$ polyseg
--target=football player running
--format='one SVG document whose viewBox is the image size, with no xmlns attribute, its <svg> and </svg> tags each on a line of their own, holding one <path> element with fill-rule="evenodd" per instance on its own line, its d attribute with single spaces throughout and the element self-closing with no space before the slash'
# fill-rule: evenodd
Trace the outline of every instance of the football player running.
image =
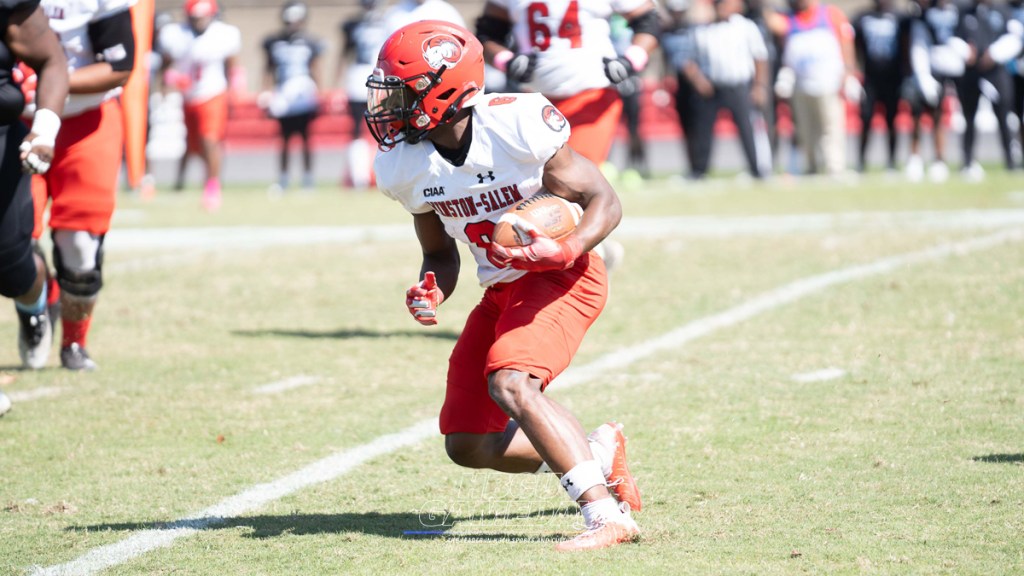
<svg viewBox="0 0 1024 576">
<path fill-rule="evenodd" d="M 577 0 L 488 0 L 483 13 L 476 23 L 476 32 L 483 44 L 487 60 L 523 89 L 543 93 L 564 114 L 573 128 L 569 143 L 576 151 L 599 166 L 607 159 L 622 111 L 622 104 L 618 91 L 613 87 L 645 69 L 651 52 L 657 48 L 660 29 L 658 12 L 652 0 L 596 0 L 585 2 Z M 609 18 L 616 13 L 622 15 L 634 33 L 631 44 L 620 57 L 612 42 Z M 515 52 L 506 46 L 511 32 Z"/>
<path fill-rule="evenodd" d="M 72 370 L 94 370 L 97 366 L 86 351 L 86 341 L 98 295 L 102 286 L 102 247 L 115 206 L 117 181 L 122 159 L 124 121 L 118 97 L 134 66 L 135 45 L 129 8 L 135 0 L 101 0 L 85 3 L 62 0 L 42 0 L 41 6 L 64 49 L 70 73 L 69 88 L 70 96 L 63 110 L 61 131 L 55 143 L 53 164 L 47 173 L 34 176 L 33 191 L 36 218 L 34 235 L 37 239 L 43 231 L 43 212 L 49 198 L 51 204 L 48 224 L 52 231 L 54 264 L 60 291 L 62 337 L 60 356 L 62 367 Z"/>
<path fill-rule="evenodd" d="M 368 80 L 367 125 L 382 151 L 375 161 L 378 188 L 410 211 L 422 251 L 421 280 L 406 292 L 406 307 L 420 324 L 437 325 L 439 305 L 455 291 L 461 261 L 456 241 L 465 242 L 475 259 L 484 297 L 470 315 L 450 357 L 445 398 L 439 419 L 448 457 L 461 466 L 515 473 L 554 471 L 571 498 L 581 506 L 587 530 L 556 547 L 565 551 L 603 548 L 635 539 L 640 532 L 629 511 L 641 509 L 640 495 L 627 466 L 622 425 L 606 423 L 588 437 L 571 412 L 542 394 L 547 384 L 567 367 L 588 329 L 603 309 L 608 294 L 604 262 L 590 250 L 616 227 L 622 215 L 618 197 L 596 166 L 566 145 L 571 128 L 562 113 L 540 94 L 485 94 L 483 45 L 465 28 L 444 21 L 424 21 L 407 25 L 391 35 L 381 50 L 375 70 Z M 496 221 L 510 206 L 545 189 L 585 209 L 575 233 L 558 242 L 534 229 L 530 246 L 506 249 L 490 241 Z"/>
<path fill-rule="evenodd" d="M 0 294 L 14 299 L 19 321 L 19 353 L 25 369 L 40 369 L 47 363 L 51 346 L 51 328 L 46 306 L 47 298 L 46 271 L 44 260 L 33 250 L 32 235 L 34 221 L 30 174 L 46 172 L 53 160 L 53 150 L 60 126 L 60 117 L 68 91 L 67 62 L 56 35 L 52 32 L 37 0 L 3 0 L 0 4 L 0 13 L 4 22 L 0 53 Z M 30 129 L 19 119 L 25 102 L 22 92 L 13 79 L 16 59 L 28 64 L 25 70 L 35 79 L 34 93 L 36 108 Z M 0 416 L 11 408 L 10 400 L 0 390 Z"/>
</svg>

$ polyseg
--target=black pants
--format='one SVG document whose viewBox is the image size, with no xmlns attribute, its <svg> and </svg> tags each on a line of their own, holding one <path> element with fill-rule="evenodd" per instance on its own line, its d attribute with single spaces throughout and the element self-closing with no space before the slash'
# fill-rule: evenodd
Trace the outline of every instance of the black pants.
<svg viewBox="0 0 1024 576">
<path fill-rule="evenodd" d="M 758 162 L 751 119 L 754 108 L 751 97 L 751 87 L 749 83 L 738 85 L 716 85 L 712 97 L 706 98 L 694 93 L 694 100 L 697 104 L 695 111 L 693 135 L 693 152 L 692 175 L 695 179 L 703 177 L 708 171 L 714 136 L 714 125 L 720 109 L 725 108 L 729 110 L 739 133 L 740 139 L 750 172 L 755 177 L 762 177 Z"/>
<path fill-rule="evenodd" d="M 32 235 L 34 224 L 33 199 L 31 193 L 30 176 L 22 172 L 19 154 L 19 146 L 27 131 L 19 121 L 10 126 L 0 126 L 0 295 L 13 298 L 25 294 L 36 280 L 36 267 L 32 252 Z"/>
<path fill-rule="evenodd" d="M 974 152 L 976 133 L 975 118 L 979 105 L 981 94 L 981 81 L 986 80 L 995 88 L 998 96 L 992 104 L 998 123 L 1006 168 L 1013 169 L 1012 144 L 1013 138 L 1007 122 L 1007 117 L 1012 108 L 1011 89 L 1012 85 L 1008 70 L 998 65 L 991 69 L 981 72 L 975 68 L 968 68 L 963 76 L 956 81 L 956 87 L 966 124 L 962 142 L 964 167 L 969 166 L 974 160 Z"/>
<path fill-rule="evenodd" d="M 884 109 L 884 116 L 887 129 L 887 166 L 891 168 L 895 167 L 897 136 L 895 124 L 902 87 L 902 79 L 897 75 L 868 74 L 864 79 L 864 95 L 860 107 L 861 131 L 859 145 L 859 166 L 862 170 L 866 165 L 866 151 L 871 132 L 871 121 L 874 116 L 877 104 L 881 104 Z"/>
<path fill-rule="evenodd" d="M 692 170 L 694 157 L 693 152 L 693 131 L 695 114 L 694 112 L 696 95 L 690 81 L 681 73 L 676 75 L 677 85 L 674 104 L 683 134 L 683 141 L 687 164 Z"/>
</svg>

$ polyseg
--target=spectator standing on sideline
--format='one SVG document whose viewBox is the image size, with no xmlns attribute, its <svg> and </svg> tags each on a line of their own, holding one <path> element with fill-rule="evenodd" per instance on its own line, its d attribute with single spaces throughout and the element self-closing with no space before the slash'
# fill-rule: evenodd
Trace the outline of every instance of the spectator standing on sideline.
<svg viewBox="0 0 1024 576">
<path fill-rule="evenodd" d="M 47 277 L 45 261 L 33 246 L 34 213 L 31 186 L 32 173 L 45 173 L 53 162 L 54 148 L 61 124 L 60 118 L 68 92 L 69 81 L 66 57 L 56 35 L 50 30 L 46 17 L 37 0 L 3 0 L 0 4 L 0 16 L 4 21 L 0 62 L 0 201 L 0 294 L 14 300 L 19 323 L 18 348 L 23 368 L 35 370 L 46 366 L 52 344 L 51 322 L 47 310 Z M 34 97 L 34 111 L 30 129 L 20 118 L 26 103 L 25 91 Z M 11 409 L 11 400 L 0 390 L 0 417 Z M 21 88 L 15 80 L 16 61 L 23 61 Z M 26 85 L 26 73 L 35 85 Z"/>
<path fill-rule="evenodd" d="M 103 242 L 114 212 L 118 180 L 123 156 L 124 122 L 118 95 L 131 74 L 135 61 L 135 44 L 130 11 L 133 0 L 102 0 L 92 3 L 69 3 L 63 0 L 43 0 L 41 6 L 64 49 L 69 71 L 69 97 L 64 107 L 60 133 L 54 146 L 54 160 L 48 172 L 33 177 L 35 220 L 34 238 L 40 238 L 46 225 L 52 230 L 54 264 L 60 296 L 62 338 L 60 356 L 62 366 L 68 370 L 89 371 L 98 368 L 86 350 L 87 339 L 99 293 L 102 287 Z M 49 221 L 44 223 L 44 209 L 50 200 Z"/>
<path fill-rule="evenodd" d="M 524 91 L 539 92 L 547 97 L 566 117 L 573 128 L 569 145 L 599 167 L 607 158 L 622 112 L 622 101 L 613 86 L 642 71 L 648 62 L 650 52 L 656 48 L 660 26 L 658 13 L 651 0 L 595 0 L 586 4 L 575 0 L 489 0 L 477 22 L 477 35 L 483 43 L 487 60 Z M 623 57 L 618 56 L 611 41 L 609 18 L 614 12 L 623 15 L 635 34 Z M 507 47 L 511 33 L 515 51 Z"/>
<path fill-rule="evenodd" d="M 780 66 L 779 50 L 776 37 L 772 34 L 769 23 L 770 19 L 775 12 L 770 2 L 763 0 L 747 0 L 745 16 L 755 24 L 761 34 L 768 53 L 768 67 L 767 92 L 764 103 L 760 110 L 764 125 L 764 129 L 767 133 L 771 158 L 765 172 L 770 172 L 774 167 L 774 158 L 777 153 L 778 147 L 777 116 L 777 99 L 773 88 L 775 84 Z M 759 127 L 755 126 L 755 134 Z"/>
<path fill-rule="evenodd" d="M 340 27 L 341 39 L 341 49 L 335 74 L 334 86 L 342 86 L 346 97 L 347 109 L 353 121 L 351 139 L 346 149 L 343 161 L 345 165 L 343 184 L 357 188 L 365 188 L 372 185 L 374 179 L 372 171 L 373 156 L 371 146 L 367 140 L 369 136 L 365 130 L 366 94 L 365 82 L 372 72 L 380 49 L 390 32 L 385 25 L 384 12 L 379 5 L 379 0 L 360 0 L 361 12 L 356 16 L 343 22 Z"/>
<path fill-rule="evenodd" d="M 771 23 L 772 29 L 782 44 L 782 67 L 776 85 L 778 95 L 790 98 L 799 141 L 804 148 L 807 173 L 817 173 L 821 168 L 834 177 L 846 172 L 846 107 L 843 97 L 849 100 L 858 100 L 861 88 L 857 79 L 852 27 L 844 13 L 837 6 L 824 4 L 817 0 L 789 0 L 789 15 L 773 14 Z"/>
<path fill-rule="evenodd" d="M 862 172 L 866 169 L 866 153 L 876 106 L 879 102 L 883 107 L 887 133 L 887 169 L 896 170 L 896 151 L 897 137 L 895 123 L 905 72 L 904 62 L 901 57 L 900 40 L 901 19 L 894 9 L 891 0 L 874 0 L 873 8 L 857 16 L 853 22 L 856 52 L 863 76 L 864 93 L 860 110 L 861 128 L 857 169 Z"/>
<path fill-rule="evenodd" d="M 623 184 L 635 185 L 650 177 L 644 143 L 639 132 L 641 109 L 641 97 L 644 89 L 643 80 L 638 74 L 634 74 L 615 86 L 623 103 L 623 112 L 626 123 L 628 139 L 626 165 L 619 178 Z M 632 44 L 633 33 L 622 15 L 614 14 L 610 19 L 611 35 L 617 54 L 622 57 Z M 602 169 L 610 165 L 607 160 Z"/>
<path fill-rule="evenodd" d="M 697 27 L 694 32 L 696 59 L 688 62 L 683 70 L 695 91 L 694 100 L 697 104 L 693 134 L 694 160 L 691 176 L 695 179 L 703 179 L 708 172 L 714 137 L 714 127 L 720 108 L 729 109 L 738 131 L 750 174 L 756 178 L 764 177 L 762 166 L 769 165 L 771 156 L 766 132 L 754 137 L 755 116 L 767 101 L 768 83 L 768 53 L 762 35 L 753 22 L 742 15 L 743 0 L 715 0 L 715 21 Z"/>
<path fill-rule="evenodd" d="M 688 63 L 695 59 L 695 49 L 693 39 L 693 27 L 690 23 L 688 13 L 692 0 L 668 0 L 666 3 L 669 19 L 660 38 L 660 43 L 664 53 L 664 60 L 675 80 L 674 105 L 683 135 L 683 146 L 688 168 L 692 173 L 694 164 L 693 147 L 693 128 L 696 118 L 693 87 L 684 71 Z"/>
<path fill-rule="evenodd" d="M 920 149 L 921 135 L 923 128 L 922 119 L 926 114 L 931 122 L 931 130 L 934 152 L 934 158 L 928 169 L 928 178 L 934 182 L 943 182 L 948 178 L 949 170 L 945 159 L 946 133 L 943 123 L 943 106 L 950 82 L 963 75 L 970 48 L 956 33 L 960 18 L 958 6 L 951 0 L 917 0 L 906 30 L 908 37 L 908 59 L 912 76 L 905 82 L 903 91 L 911 105 L 913 124 L 910 145 L 910 153 L 905 168 L 906 178 L 913 182 L 920 181 L 926 175 Z"/>
<path fill-rule="evenodd" d="M 314 185 L 314 180 L 309 128 L 318 111 L 320 79 L 319 59 L 323 49 L 322 41 L 306 32 L 308 8 L 304 2 L 292 0 L 286 3 L 281 10 L 282 30 L 264 40 L 263 45 L 265 60 L 263 85 L 265 91 L 260 94 L 261 106 L 279 122 L 282 137 L 278 181 L 270 192 L 281 193 L 289 188 L 289 140 L 296 135 L 301 138 L 303 166 L 302 187 L 310 191 Z"/>
<path fill-rule="evenodd" d="M 1012 76 L 1013 88 L 1013 110 L 1018 120 L 1018 140 L 1024 147 L 1024 53 L 1010 61 L 1008 65 Z M 1009 0 L 1008 4 L 1010 17 L 1017 23 L 1024 27 L 1024 0 Z"/>
<path fill-rule="evenodd" d="M 184 6 L 188 22 L 165 26 L 161 31 L 158 42 L 164 68 L 161 75 L 164 90 L 171 86 L 183 94 L 185 123 L 187 130 L 187 148 L 179 163 L 175 187 L 176 191 L 183 189 L 186 168 L 191 155 L 198 153 L 206 169 L 202 200 L 205 210 L 214 211 L 220 207 L 222 199 L 220 179 L 224 139 L 228 112 L 229 79 L 236 83 L 244 80 L 238 73 L 237 58 L 241 45 L 240 30 L 217 19 L 218 7 L 216 0 L 186 0 Z"/>
<path fill-rule="evenodd" d="M 984 177 L 984 170 L 975 158 L 976 116 L 981 96 L 985 96 L 991 103 L 996 116 L 1006 170 L 1012 170 L 1016 164 L 1013 155 L 1013 135 L 1008 124 L 1008 117 L 1012 108 L 1011 100 L 1012 84 L 1006 64 L 1021 55 L 1024 27 L 1012 20 L 1003 6 L 993 5 L 990 0 L 974 0 L 961 14 L 957 35 L 970 45 L 970 53 L 964 73 L 956 83 L 958 95 L 965 120 L 965 128 L 962 140 L 962 176 L 969 181 L 981 181 Z"/>
</svg>

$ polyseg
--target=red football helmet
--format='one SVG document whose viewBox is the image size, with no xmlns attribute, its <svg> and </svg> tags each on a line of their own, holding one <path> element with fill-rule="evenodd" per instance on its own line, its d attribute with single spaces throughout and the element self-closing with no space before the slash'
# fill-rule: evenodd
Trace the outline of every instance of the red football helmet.
<svg viewBox="0 0 1024 576">
<path fill-rule="evenodd" d="M 427 20 L 407 25 L 390 36 L 381 49 L 375 70 L 367 80 L 368 96 L 365 118 L 368 128 L 383 151 L 400 142 L 417 143 L 432 129 L 451 121 L 458 111 L 472 104 L 473 97 L 484 92 L 484 60 L 482 43 L 464 28 L 448 22 Z"/>
</svg>

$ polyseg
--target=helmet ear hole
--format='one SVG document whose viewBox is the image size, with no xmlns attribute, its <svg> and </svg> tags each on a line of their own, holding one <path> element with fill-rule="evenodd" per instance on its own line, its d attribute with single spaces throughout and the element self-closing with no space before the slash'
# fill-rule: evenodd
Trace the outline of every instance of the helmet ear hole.
<svg viewBox="0 0 1024 576">
<path fill-rule="evenodd" d="M 443 101 L 448 101 L 452 96 L 455 92 L 455 88 L 451 88 L 437 95 L 437 99 Z"/>
</svg>

